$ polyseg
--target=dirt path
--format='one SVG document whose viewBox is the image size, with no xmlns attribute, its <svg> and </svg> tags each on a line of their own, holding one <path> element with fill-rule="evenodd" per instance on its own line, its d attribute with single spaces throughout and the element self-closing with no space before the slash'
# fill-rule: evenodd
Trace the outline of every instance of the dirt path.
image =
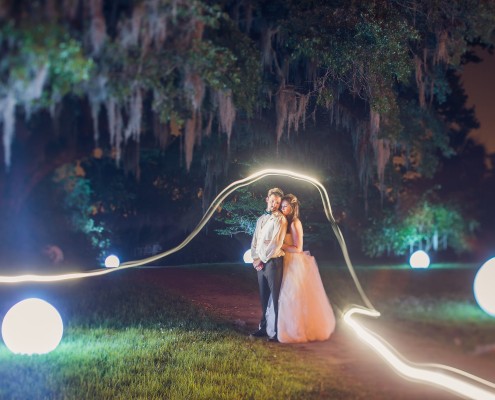
<svg viewBox="0 0 495 400">
<path fill-rule="evenodd" d="M 310 357 L 330 374 L 338 372 L 354 385 L 366 388 L 366 393 L 374 393 L 370 399 L 449 399 L 458 397 L 442 389 L 419 383 L 410 382 L 397 375 L 379 356 L 359 341 L 351 330 L 339 318 L 337 328 L 330 340 L 324 342 L 301 344 L 277 344 L 267 343 L 267 346 L 291 346 L 297 349 L 302 357 Z M 231 323 L 247 335 L 257 327 L 261 313 L 259 303 L 256 278 L 246 279 L 246 274 L 239 275 L 235 269 L 218 270 L 201 267 L 170 267 L 162 269 L 148 269 L 140 273 L 140 277 L 166 288 L 220 318 Z M 495 366 L 492 358 L 488 359 L 451 351 L 449 343 L 440 344 L 426 337 L 418 337 L 403 330 L 395 324 L 391 327 L 385 323 L 364 318 L 363 323 L 372 327 L 407 358 L 411 361 L 440 363 L 459 368 L 489 380 L 495 383 Z"/>
</svg>

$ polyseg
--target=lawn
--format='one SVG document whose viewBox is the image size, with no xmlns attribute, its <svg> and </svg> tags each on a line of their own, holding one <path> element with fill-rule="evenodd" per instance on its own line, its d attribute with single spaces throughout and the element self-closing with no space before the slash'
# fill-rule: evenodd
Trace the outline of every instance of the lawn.
<svg viewBox="0 0 495 400">
<path fill-rule="evenodd" d="M 406 265 L 380 265 L 357 267 L 358 276 L 369 298 L 382 315 L 379 320 L 386 323 L 397 324 L 406 331 L 414 332 L 419 336 L 427 336 L 441 343 L 449 342 L 454 344 L 458 351 L 467 354 L 483 353 L 495 361 L 495 318 L 483 312 L 476 302 L 473 291 L 473 283 L 479 265 L 471 264 L 434 264 L 428 269 L 412 269 Z M 329 293 L 333 294 L 335 303 L 344 307 L 349 303 L 362 304 L 344 266 L 338 269 L 322 264 L 320 268 L 323 280 Z M 482 349 L 493 349 L 487 352 Z"/>
<path fill-rule="evenodd" d="M 297 356 L 298 363 L 294 363 L 295 349 L 249 340 L 245 333 L 207 314 L 198 308 L 160 288 L 132 279 L 135 275 L 123 271 L 103 278 L 92 278 L 81 282 L 38 287 L 4 287 L 0 296 L 1 317 L 16 300 L 35 294 L 47 300 L 59 310 L 65 322 L 64 338 L 58 348 L 50 354 L 33 356 L 18 356 L 11 354 L 4 345 L 0 345 L 0 399 L 78 399 L 85 398 L 106 399 L 110 398 L 183 399 L 318 399 L 323 397 L 344 398 L 366 396 L 334 378 L 330 378 L 309 360 Z"/>
<path fill-rule="evenodd" d="M 188 300 L 188 293 L 183 288 L 180 296 L 157 280 L 151 279 L 149 270 L 127 270 L 101 277 L 77 281 L 46 285 L 2 286 L 0 293 L 0 319 L 15 302 L 27 297 L 38 296 L 50 302 L 60 311 L 65 323 L 64 337 L 59 347 L 50 354 L 38 356 L 14 356 L 0 343 L 0 399 L 79 399 L 83 398 L 210 399 L 358 399 L 373 398 L 373 388 L 354 382 L 348 364 L 333 367 L 313 357 L 310 352 L 298 346 L 272 344 L 247 338 L 248 327 L 237 325 Z M 435 268 L 427 271 L 412 271 L 402 266 L 357 267 L 359 278 L 373 303 L 384 315 L 379 319 L 420 335 L 426 334 L 441 343 L 448 339 L 456 344 L 455 351 L 470 354 L 495 340 L 495 319 L 487 316 L 477 307 L 471 291 L 475 270 L 471 266 Z M 346 269 L 322 263 L 319 268 L 337 316 L 349 303 L 360 303 Z M 186 267 L 223 280 L 219 285 L 234 291 L 256 293 L 256 284 L 253 272 L 242 265 L 219 265 Z M 230 294 L 225 294 L 221 302 L 228 302 Z M 495 359 L 493 352 L 482 356 Z M 384 386 L 378 380 L 376 386 Z"/>
</svg>

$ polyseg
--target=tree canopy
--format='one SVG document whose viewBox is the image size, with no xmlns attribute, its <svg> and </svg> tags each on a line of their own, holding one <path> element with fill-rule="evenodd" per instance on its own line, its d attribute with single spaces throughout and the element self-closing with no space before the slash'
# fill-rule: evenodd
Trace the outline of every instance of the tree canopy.
<svg viewBox="0 0 495 400">
<path fill-rule="evenodd" d="M 477 44 L 488 46 L 495 26 L 495 0 L 383 0 L 361 1 L 333 0 L 89 0 L 0 0 L 0 91 L 3 173 L 0 184 L 4 200 L 19 204 L 42 178 L 64 164 L 86 157 L 114 159 L 118 165 L 140 177 L 143 153 L 178 148 L 182 155 L 176 158 L 179 167 L 204 179 L 202 200 L 206 201 L 230 168 L 243 175 L 246 167 L 270 164 L 305 166 L 321 171 L 325 182 L 341 190 L 339 204 L 349 205 L 358 185 L 367 208 L 369 198 L 398 202 L 412 180 L 432 178 L 444 159 L 455 154 L 476 122 L 473 111 L 467 108 L 457 73 L 470 56 L 470 46 Z"/>
<path fill-rule="evenodd" d="M 383 183 L 384 168 L 392 152 L 402 151 L 419 162 L 424 151 L 411 136 L 433 143 L 430 148 L 449 152 L 445 129 L 435 117 L 433 103 L 443 103 L 450 90 L 445 73 L 458 67 L 470 43 L 488 40 L 495 24 L 495 5 L 493 1 L 464 1 L 378 0 L 368 2 L 350 1 L 238 1 L 130 0 L 81 2 L 77 0 L 15 1 L 3 0 L 0 9 L 1 33 L 0 40 L 4 52 L 0 96 L 3 106 L 4 163 L 9 166 L 15 107 L 19 105 L 29 114 L 33 108 L 56 107 L 69 92 L 85 97 L 90 105 L 95 146 L 99 147 L 100 113 L 104 107 L 111 144 L 119 159 L 123 144 L 132 140 L 139 142 L 141 135 L 152 126 L 156 135 L 184 136 L 185 165 L 190 168 L 194 147 L 202 135 L 209 135 L 213 123 L 230 138 L 239 114 L 251 116 L 255 110 L 274 108 L 276 115 L 276 140 L 306 124 L 307 112 L 316 113 L 319 108 L 329 111 L 333 122 L 348 129 L 353 136 L 362 178 L 369 176 L 368 164 L 374 164 L 378 178 Z M 415 109 L 416 127 L 410 127 L 405 113 Z"/>
</svg>

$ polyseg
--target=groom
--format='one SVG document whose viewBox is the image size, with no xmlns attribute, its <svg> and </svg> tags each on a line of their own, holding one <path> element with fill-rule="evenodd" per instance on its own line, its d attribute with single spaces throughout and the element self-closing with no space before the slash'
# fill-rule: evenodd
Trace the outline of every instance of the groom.
<svg viewBox="0 0 495 400">
<path fill-rule="evenodd" d="M 254 267 L 257 271 L 262 312 L 262 316 L 258 330 L 250 335 L 254 337 L 263 337 L 268 336 L 266 331 L 267 325 L 266 314 L 270 295 L 271 293 L 274 306 L 275 316 L 275 335 L 267 340 L 273 341 L 277 341 L 276 329 L 277 331 L 278 303 L 283 271 L 283 259 L 284 253 L 281 248 L 284 240 L 287 229 L 287 221 L 283 214 L 278 211 L 283 195 L 283 191 L 278 188 L 273 188 L 268 191 L 266 199 L 267 206 L 265 212 L 257 221 L 256 228 L 252 239 L 251 252 Z"/>
</svg>

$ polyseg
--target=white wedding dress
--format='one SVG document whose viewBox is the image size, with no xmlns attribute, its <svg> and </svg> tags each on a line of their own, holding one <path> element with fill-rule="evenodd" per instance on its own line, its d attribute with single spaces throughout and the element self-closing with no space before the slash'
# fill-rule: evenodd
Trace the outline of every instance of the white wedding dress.
<svg viewBox="0 0 495 400">
<path fill-rule="evenodd" d="M 322 283 L 317 264 L 313 256 L 308 253 L 285 253 L 283 267 L 283 276 L 279 300 L 278 322 L 277 337 L 281 343 L 301 343 L 311 341 L 322 341 L 328 339 L 335 328 L 335 317 Z M 267 332 L 270 337 L 275 336 L 273 304 L 271 298 L 267 312 Z M 292 236 L 287 233 L 285 243 L 292 244 Z"/>
</svg>

